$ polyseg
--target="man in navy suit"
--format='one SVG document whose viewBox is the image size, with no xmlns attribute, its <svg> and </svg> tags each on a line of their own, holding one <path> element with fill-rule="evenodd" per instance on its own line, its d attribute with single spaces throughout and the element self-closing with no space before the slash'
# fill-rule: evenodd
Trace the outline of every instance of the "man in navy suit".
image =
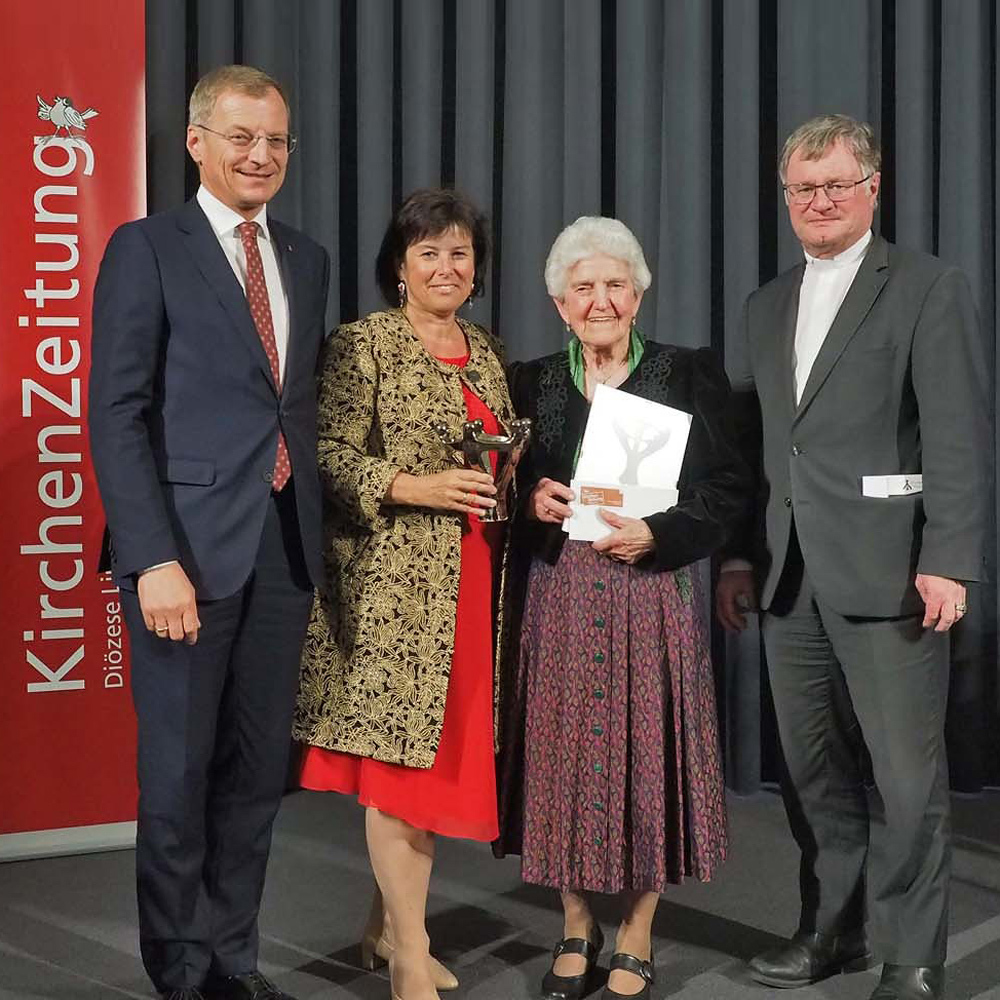
<svg viewBox="0 0 1000 1000">
<path fill-rule="evenodd" d="M 269 217 L 265 206 L 281 187 L 293 145 L 286 97 L 278 83 L 252 67 L 228 65 L 203 77 L 192 92 L 186 144 L 202 183 L 195 198 L 181 208 L 121 226 L 108 243 L 95 290 L 89 417 L 93 458 L 109 526 L 111 565 L 120 588 L 132 647 L 132 689 L 139 724 L 137 870 L 141 952 L 156 989 L 171 1000 L 277 1000 L 288 997 L 257 972 L 257 921 L 272 828 L 284 783 L 300 653 L 315 584 L 321 576 L 320 491 L 316 462 L 315 368 L 322 337 L 329 276 L 329 255 L 311 239 Z"/>
</svg>

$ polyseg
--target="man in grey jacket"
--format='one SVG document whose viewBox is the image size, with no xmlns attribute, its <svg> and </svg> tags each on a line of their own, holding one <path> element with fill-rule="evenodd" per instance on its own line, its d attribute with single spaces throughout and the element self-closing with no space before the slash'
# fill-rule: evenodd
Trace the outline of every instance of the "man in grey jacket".
<svg viewBox="0 0 1000 1000">
<path fill-rule="evenodd" d="M 744 310 L 745 368 L 733 381 L 743 400 L 743 426 L 760 472 L 759 505 L 764 515 L 764 545 L 755 549 L 751 524 L 732 543 L 717 592 L 717 611 L 724 626 L 739 630 L 755 601 L 758 581 L 769 673 L 787 773 L 784 790 L 790 826 L 801 851 L 799 928 L 791 941 L 752 960 L 752 976 L 772 986 L 795 987 L 874 962 L 868 933 L 885 968 L 872 1000 L 943 997 L 949 870 L 949 799 L 943 730 L 949 677 L 949 630 L 966 612 L 966 582 L 983 579 L 988 490 L 989 412 L 986 352 L 967 282 L 962 274 L 931 256 L 902 250 L 871 233 L 880 182 L 880 153 L 870 127 L 840 114 L 811 119 L 791 134 L 779 165 L 791 223 L 806 259 L 750 295 Z M 872 823 L 864 783 L 867 754 L 884 811 L 884 822 Z"/>
</svg>

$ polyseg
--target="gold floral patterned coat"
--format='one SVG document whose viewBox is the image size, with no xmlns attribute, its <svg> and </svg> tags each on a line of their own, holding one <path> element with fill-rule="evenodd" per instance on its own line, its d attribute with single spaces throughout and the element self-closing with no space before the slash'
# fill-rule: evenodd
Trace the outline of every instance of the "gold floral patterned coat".
<svg viewBox="0 0 1000 1000">
<path fill-rule="evenodd" d="M 319 400 L 319 468 L 324 491 L 325 585 L 318 593 L 306 638 L 294 730 L 298 741 L 425 769 L 433 764 L 441 733 L 453 651 L 461 553 L 460 542 L 466 515 L 381 503 L 390 483 L 399 470 L 421 475 L 453 467 L 431 424 L 442 420 L 458 435 L 466 417 L 463 380 L 507 426 L 513 416 L 498 340 L 477 325 L 459 320 L 472 352 L 464 370 L 438 361 L 426 351 L 400 310 L 377 312 L 333 332 L 323 351 Z"/>
</svg>

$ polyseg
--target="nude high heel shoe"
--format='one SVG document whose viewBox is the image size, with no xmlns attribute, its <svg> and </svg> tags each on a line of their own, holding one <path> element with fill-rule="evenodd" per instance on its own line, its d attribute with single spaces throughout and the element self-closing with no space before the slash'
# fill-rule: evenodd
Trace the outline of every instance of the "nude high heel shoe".
<svg viewBox="0 0 1000 1000">
<path fill-rule="evenodd" d="M 395 953 L 388 959 L 388 963 L 390 978 L 390 990 L 392 1000 L 404 1000 L 401 994 L 397 993 L 395 982 L 395 974 L 396 964 Z M 434 997 L 440 1000 L 436 986 L 434 989 Z"/>
<path fill-rule="evenodd" d="M 389 963 L 393 954 L 394 946 L 386 935 L 385 918 L 380 895 L 376 892 L 361 939 L 361 964 L 364 969 L 372 971 L 382 964 Z M 435 988 L 440 991 L 451 991 L 458 988 L 459 982 L 456 976 L 434 956 L 430 956 L 430 972 Z"/>
</svg>

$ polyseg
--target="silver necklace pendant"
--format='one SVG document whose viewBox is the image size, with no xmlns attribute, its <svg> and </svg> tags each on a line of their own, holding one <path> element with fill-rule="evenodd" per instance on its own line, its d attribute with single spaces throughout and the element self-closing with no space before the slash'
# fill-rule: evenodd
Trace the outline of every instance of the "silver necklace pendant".
<svg viewBox="0 0 1000 1000">
<path fill-rule="evenodd" d="M 592 379 L 600 384 L 606 384 L 621 371 L 622 366 L 620 363 L 602 377 L 595 372 L 591 372 Z"/>
</svg>

